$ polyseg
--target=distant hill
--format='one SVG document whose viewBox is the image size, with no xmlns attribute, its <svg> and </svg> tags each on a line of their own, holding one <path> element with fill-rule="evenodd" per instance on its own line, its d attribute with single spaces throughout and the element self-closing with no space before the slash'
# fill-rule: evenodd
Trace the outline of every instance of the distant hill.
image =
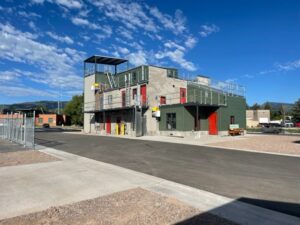
<svg viewBox="0 0 300 225">
<path fill-rule="evenodd" d="M 57 111 L 57 107 L 58 105 L 57 101 L 38 101 L 34 102 L 30 102 L 18 103 L 7 105 L 0 105 L 2 112 L 2 109 L 12 111 L 17 110 L 32 109 L 36 109 L 43 108 L 43 110 L 45 109 L 49 112 L 53 112 Z M 60 104 L 60 109 L 63 109 L 66 105 L 69 102 L 67 101 L 61 101 Z"/>
<path fill-rule="evenodd" d="M 287 103 L 271 102 L 266 102 L 262 104 L 262 108 L 268 103 L 271 107 L 271 111 L 280 111 L 281 107 L 281 105 L 283 105 L 286 111 L 286 112 L 290 112 L 292 109 L 294 105 L 295 104 Z"/>
</svg>

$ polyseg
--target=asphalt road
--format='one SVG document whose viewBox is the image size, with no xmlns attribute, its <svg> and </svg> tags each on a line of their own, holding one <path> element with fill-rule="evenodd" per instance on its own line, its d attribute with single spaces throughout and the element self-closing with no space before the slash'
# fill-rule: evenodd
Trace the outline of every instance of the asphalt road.
<svg viewBox="0 0 300 225">
<path fill-rule="evenodd" d="M 176 182 L 222 195 L 267 208 L 300 217 L 300 157 L 292 157 L 248 152 L 216 148 L 148 141 L 137 140 L 109 137 L 86 136 L 82 135 L 57 132 L 36 132 L 36 143 L 38 144 L 51 147 L 82 156 L 116 165 L 159 177 Z"/>
</svg>

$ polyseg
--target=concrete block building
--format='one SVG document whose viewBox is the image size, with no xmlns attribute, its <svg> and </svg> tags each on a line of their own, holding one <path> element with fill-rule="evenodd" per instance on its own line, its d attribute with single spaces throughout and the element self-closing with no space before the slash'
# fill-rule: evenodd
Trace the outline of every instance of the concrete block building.
<svg viewBox="0 0 300 225">
<path fill-rule="evenodd" d="M 246 110 L 246 123 L 247 127 L 251 128 L 252 127 L 256 127 L 261 123 L 269 123 L 270 121 L 270 110 L 263 110 L 260 109 L 256 110 Z"/>
<path fill-rule="evenodd" d="M 84 132 L 89 133 L 97 133 L 105 135 L 130 135 L 134 136 L 149 135 L 177 135 L 181 136 L 200 135 L 215 135 L 227 133 L 230 124 L 239 124 L 240 128 L 246 128 L 246 104 L 244 96 L 244 88 L 235 84 L 217 81 L 204 76 L 198 76 L 193 80 L 186 80 L 179 77 L 177 69 L 173 68 L 166 68 L 149 65 L 143 65 L 133 68 L 128 68 L 127 60 L 118 58 L 98 56 L 92 56 L 84 61 Z"/>
</svg>

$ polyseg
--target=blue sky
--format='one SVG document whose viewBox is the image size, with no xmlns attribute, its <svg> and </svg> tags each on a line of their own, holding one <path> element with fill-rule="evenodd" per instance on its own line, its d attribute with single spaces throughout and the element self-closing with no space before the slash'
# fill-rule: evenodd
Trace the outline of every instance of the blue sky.
<svg viewBox="0 0 300 225">
<path fill-rule="evenodd" d="M 270 101 L 293 103 L 300 97 L 300 0 L 224 1 L 213 0 L 197 1 L 188 0 L 182 1 L 159 1 L 79 0 L 31 0 L 25 1 L 1 0 L 0 8 L 0 104 L 40 100 L 68 100 L 75 94 L 82 93 L 82 60 L 94 54 L 128 58 L 132 66 L 147 64 L 176 67 L 182 77 L 191 78 L 199 74 L 207 75 L 216 80 L 236 82 L 246 87 L 246 97 L 248 104 Z"/>
</svg>

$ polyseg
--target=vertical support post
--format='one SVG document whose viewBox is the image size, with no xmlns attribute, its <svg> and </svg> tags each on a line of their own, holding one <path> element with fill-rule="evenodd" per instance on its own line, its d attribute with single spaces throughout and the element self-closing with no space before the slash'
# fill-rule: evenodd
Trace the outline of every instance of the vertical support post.
<svg viewBox="0 0 300 225">
<path fill-rule="evenodd" d="M 24 123 L 24 147 L 26 147 L 26 143 L 27 133 L 27 115 L 25 112 Z"/>
<path fill-rule="evenodd" d="M 85 77 L 86 73 L 86 63 L 84 62 L 83 74 L 84 76 L 82 77 Z"/>
<path fill-rule="evenodd" d="M 97 67 L 96 69 L 97 66 L 97 62 L 96 64 L 97 60 L 96 62 L 96 56 L 95 56 L 94 69 L 94 74 L 96 74 Z"/>
<path fill-rule="evenodd" d="M 35 149 L 35 116 L 36 112 L 34 110 L 33 115 L 33 123 L 32 127 L 33 125 L 32 130 L 33 128 L 32 133 L 33 131 L 32 136 L 32 146 L 34 151 Z"/>
<path fill-rule="evenodd" d="M 199 131 L 200 130 L 199 127 L 199 107 L 200 106 L 196 105 L 196 130 Z"/>
</svg>

